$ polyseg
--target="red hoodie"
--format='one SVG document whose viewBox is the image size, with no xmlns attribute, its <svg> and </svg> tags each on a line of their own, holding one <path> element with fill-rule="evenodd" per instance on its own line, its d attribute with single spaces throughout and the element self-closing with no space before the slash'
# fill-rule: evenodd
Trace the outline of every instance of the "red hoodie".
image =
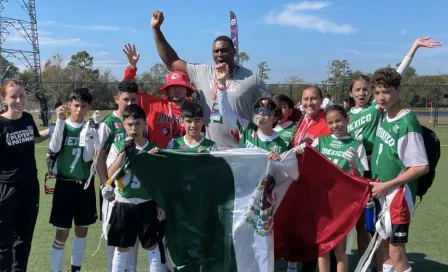
<svg viewBox="0 0 448 272">
<path fill-rule="evenodd" d="M 182 112 L 181 108 L 174 103 L 170 102 L 167 97 L 159 97 L 143 93 L 140 89 L 138 92 L 138 103 L 144 110 L 147 115 L 148 133 L 148 140 L 156 144 L 161 148 L 166 148 L 171 139 L 180 137 L 184 135 L 185 131 L 181 125 L 181 118 Z M 124 75 L 124 79 L 135 81 L 137 69 L 133 69 L 128 66 L 125 71 Z"/>
<path fill-rule="evenodd" d="M 310 118 L 309 116 L 305 116 L 300 124 L 297 128 L 294 134 L 293 139 L 293 148 L 305 142 L 311 145 L 315 139 L 321 136 L 326 136 L 332 134 L 326 122 L 325 117 L 325 111 L 322 111 L 316 115 L 315 118 Z"/>
</svg>

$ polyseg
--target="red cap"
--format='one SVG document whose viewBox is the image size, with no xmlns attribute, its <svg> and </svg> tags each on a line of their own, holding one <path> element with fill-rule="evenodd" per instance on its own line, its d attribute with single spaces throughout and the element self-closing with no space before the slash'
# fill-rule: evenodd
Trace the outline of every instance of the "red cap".
<svg viewBox="0 0 448 272">
<path fill-rule="evenodd" d="M 166 77 L 166 81 L 165 83 L 160 89 L 163 93 L 167 95 L 168 93 L 167 88 L 170 86 L 183 86 L 187 88 L 189 93 L 191 94 L 192 92 L 196 91 L 196 88 L 192 85 L 191 84 L 188 76 L 186 73 L 179 71 L 174 71 L 169 73 Z"/>
</svg>

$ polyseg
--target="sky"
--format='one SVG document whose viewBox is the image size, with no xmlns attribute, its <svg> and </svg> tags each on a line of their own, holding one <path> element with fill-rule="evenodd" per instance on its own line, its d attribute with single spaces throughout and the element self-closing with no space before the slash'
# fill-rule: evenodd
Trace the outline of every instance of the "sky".
<svg viewBox="0 0 448 272">
<path fill-rule="evenodd" d="M 121 77 L 127 62 L 122 50 L 124 43 L 134 43 L 141 54 L 139 65 L 140 71 L 148 70 L 153 64 L 160 61 L 152 36 L 149 21 L 154 10 L 162 10 L 166 16 L 161 30 L 181 58 L 189 62 L 212 64 L 211 46 L 214 38 L 222 34 L 230 35 L 229 11 L 234 10 L 238 20 L 240 51 L 246 52 L 251 58 L 245 66 L 257 73 L 257 62 L 266 61 L 271 69 L 267 83 L 278 83 L 291 76 L 297 76 L 310 83 L 318 83 L 327 78 L 329 61 L 336 59 L 348 60 L 353 70 L 372 72 L 378 68 L 401 61 L 417 37 L 430 36 L 446 45 L 433 49 L 421 48 L 417 54 L 412 64 L 420 75 L 448 73 L 448 17 L 446 13 L 448 1 L 442 0 L 423 1 L 419 0 L 383 0 L 369 1 L 349 0 L 325 1 L 299 1 L 281 0 L 271 1 L 243 0 L 212 1 L 200 0 L 183 1 L 145 0 L 122 1 L 112 0 L 89 0 L 65 1 L 37 0 L 36 4 L 42 66 L 53 54 L 61 54 L 67 62 L 72 54 L 85 50 L 93 56 L 95 67 L 101 70 L 110 69 L 117 78 Z M 11 33 L 4 44 L 3 48 L 30 49 L 24 39 L 17 33 Z M 26 19 L 26 15 L 14 0 L 10 0 L 3 12 L 3 16 Z"/>
</svg>

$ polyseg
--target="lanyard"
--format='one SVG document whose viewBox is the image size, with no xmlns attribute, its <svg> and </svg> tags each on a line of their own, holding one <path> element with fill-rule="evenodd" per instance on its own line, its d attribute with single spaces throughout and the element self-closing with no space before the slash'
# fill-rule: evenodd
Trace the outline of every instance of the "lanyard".
<svg viewBox="0 0 448 272">
<path fill-rule="evenodd" d="M 217 91 L 218 83 L 216 79 L 214 79 L 214 83 L 212 95 L 212 98 L 214 102 L 217 98 Z M 235 66 L 231 73 L 230 78 L 233 78 L 240 66 L 236 65 Z M 227 90 L 230 85 L 230 79 L 227 79 L 226 82 L 226 88 Z"/>
<path fill-rule="evenodd" d="M 300 131 L 300 135 L 297 143 L 300 144 L 302 143 L 302 141 L 306 135 L 307 132 L 310 127 L 314 122 L 317 117 L 321 114 L 322 110 L 320 110 L 313 118 L 309 118 L 312 120 L 309 120 L 308 115 L 306 116 L 305 117 L 303 121 L 307 122 L 305 130 L 302 133 L 301 130 L 302 126 L 301 124 L 298 130 L 299 133 Z"/>
</svg>

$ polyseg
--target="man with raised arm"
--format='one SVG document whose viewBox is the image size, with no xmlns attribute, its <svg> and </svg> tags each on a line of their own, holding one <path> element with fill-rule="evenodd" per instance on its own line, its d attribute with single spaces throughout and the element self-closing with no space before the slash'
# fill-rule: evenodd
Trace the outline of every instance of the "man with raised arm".
<svg viewBox="0 0 448 272">
<path fill-rule="evenodd" d="M 160 28 L 164 20 L 163 12 L 159 11 L 154 11 L 152 15 L 151 22 L 154 38 L 159 55 L 170 71 L 182 71 L 187 73 L 191 81 L 198 89 L 199 101 L 196 101 L 203 107 L 206 126 L 206 137 L 216 142 L 219 149 L 238 148 L 237 132 L 234 137 L 228 125 L 223 123 L 222 117 L 219 113 L 216 95 L 216 90 L 220 87 L 215 79 L 215 68 L 210 65 L 189 63 L 181 59 L 167 41 L 162 33 Z M 237 65 L 234 61 L 234 56 L 236 53 L 232 40 L 227 36 L 219 36 L 214 40 L 212 48 L 213 59 L 216 64 L 223 63 L 227 64 L 230 72 L 225 87 L 227 89 L 229 102 L 233 111 L 240 116 L 251 121 L 253 115 L 252 106 L 258 98 L 269 96 L 269 93 L 264 82 L 255 74 L 251 71 L 243 67 Z"/>
</svg>

